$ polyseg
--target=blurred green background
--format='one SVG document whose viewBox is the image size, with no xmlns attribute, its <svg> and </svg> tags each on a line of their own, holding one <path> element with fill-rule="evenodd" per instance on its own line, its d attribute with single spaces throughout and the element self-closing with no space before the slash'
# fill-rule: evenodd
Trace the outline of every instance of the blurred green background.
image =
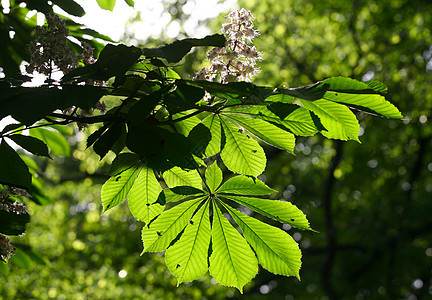
<svg viewBox="0 0 432 300">
<path fill-rule="evenodd" d="M 82 139 L 95 129 L 66 137 L 72 146 L 70 157 L 56 156 L 53 161 L 38 160 L 39 172 L 45 182 L 44 191 L 53 202 L 44 206 L 30 205 L 32 219 L 25 236 L 13 240 L 18 249 L 8 265 L 0 264 L 0 299 L 226 299 L 430 299 L 432 292 L 432 125 L 432 5 L 430 1 L 386 0 L 309 1 L 305 0 L 239 0 L 239 6 L 251 10 L 255 17 L 255 26 L 262 34 L 255 41 L 257 49 L 264 52 L 265 60 L 259 64 L 262 70 L 253 83 L 267 85 L 301 86 L 332 76 L 347 76 L 360 80 L 380 80 L 388 86 L 393 102 L 403 112 L 404 120 L 390 120 L 359 113 L 362 143 L 329 141 L 320 136 L 310 138 L 298 138 L 295 155 L 267 148 L 268 166 L 261 179 L 280 192 L 276 197 L 291 201 L 306 213 L 317 234 L 284 227 L 298 241 L 303 252 L 302 280 L 273 275 L 263 270 L 246 288 L 242 296 L 234 289 L 216 285 L 208 275 L 197 281 L 176 287 L 176 281 L 164 265 L 162 255 L 146 254 L 141 257 L 140 224 L 131 216 L 125 203 L 111 212 L 101 215 L 100 190 L 110 158 L 98 163 L 98 157 L 86 148 Z M 23 45 L 31 39 L 29 32 L 9 40 L 3 33 L 19 25 L 18 21 L 30 28 L 29 22 L 0 12 L 1 45 Z M 190 76 L 204 64 L 205 52 L 201 49 L 190 54 L 179 69 L 186 76 Z M 177 23 L 184 24 L 190 16 L 182 9 L 187 1 L 166 1 L 162 2 Z M 17 61 L 27 58 L 10 46 L 8 52 L 0 51 L 0 65 L 5 73 L 13 74 L 3 62 L 13 52 Z M 205 23 L 213 32 L 218 30 L 224 19 L 223 15 Z M 162 43 L 154 39 L 146 42 L 153 45 Z M 163 34 L 159 39 L 170 42 Z M 183 31 L 182 36 L 191 35 Z"/>
</svg>

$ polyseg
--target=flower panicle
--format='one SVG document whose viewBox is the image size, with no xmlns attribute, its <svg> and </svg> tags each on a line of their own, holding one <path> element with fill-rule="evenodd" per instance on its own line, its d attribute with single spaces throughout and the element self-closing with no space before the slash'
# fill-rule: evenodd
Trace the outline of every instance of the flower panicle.
<svg viewBox="0 0 432 300">
<path fill-rule="evenodd" d="M 0 234 L 0 259 L 5 262 L 5 261 L 11 257 L 11 255 L 13 255 L 16 250 L 16 248 L 11 245 L 10 240 L 8 237 L 2 234 Z"/>
<path fill-rule="evenodd" d="M 219 76 L 220 81 L 223 83 L 239 81 L 250 81 L 259 70 L 256 66 L 257 61 L 262 60 L 262 53 L 258 51 L 253 44 L 253 39 L 259 35 L 259 31 L 254 29 L 253 16 L 251 12 L 243 9 L 232 11 L 227 17 L 226 23 L 223 24 L 221 31 L 225 36 L 227 40 L 224 47 L 216 47 L 210 50 L 207 54 L 207 58 L 211 62 L 211 66 L 204 68 L 195 74 L 194 80 L 202 80 L 213 81 Z"/>
</svg>

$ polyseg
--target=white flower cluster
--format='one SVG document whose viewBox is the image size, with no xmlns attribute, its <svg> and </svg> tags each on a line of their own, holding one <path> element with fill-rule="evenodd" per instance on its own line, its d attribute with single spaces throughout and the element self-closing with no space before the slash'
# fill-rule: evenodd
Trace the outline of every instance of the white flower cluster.
<svg viewBox="0 0 432 300">
<path fill-rule="evenodd" d="M 29 214 L 29 212 L 25 204 L 17 201 L 12 202 L 6 201 L 1 201 L 0 204 L 0 210 L 4 210 L 5 211 L 14 213 L 19 214 Z"/>
<path fill-rule="evenodd" d="M 65 20 L 56 15 L 46 15 L 47 21 L 47 26 L 36 26 L 35 39 L 29 44 L 30 59 L 30 63 L 25 70 L 29 73 L 36 71 L 46 75 L 50 79 L 53 72 L 59 70 L 65 73 L 78 67 L 81 61 L 85 65 L 96 63 L 93 54 L 94 50 L 89 43 L 81 42 L 83 50 L 82 54 L 78 55 L 70 49 L 67 43 L 67 38 L 69 34 L 69 30 L 65 25 Z M 80 117 L 88 117 L 93 115 L 94 110 L 98 110 L 103 114 L 106 110 L 106 106 L 104 102 L 100 101 L 88 111 L 74 107 L 70 107 L 63 110 L 64 114 L 75 114 Z M 101 86 L 104 84 L 102 81 L 88 80 L 84 83 L 91 85 L 97 85 Z M 86 127 L 86 124 L 78 123 L 79 130 Z"/>
<path fill-rule="evenodd" d="M 4 261 L 7 259 L 9 259 L 11 255 L 15 252 L 16 248 L 14 247 L 10 244 L 10 240 L 9 238 L 2 234 L 0 234 L 0 259 Z"/>
<path fill-rule="evenodd" d="M 29 44 L 30 64 L 26 69 L 28 73 L 31 73 L 35 70 L 50 77 L 54 70 L 56 65 L 61 71 L 66 72 L 74 68 L 78 65 L 80 58 L 76 53 L 71 50 L 67 44 L 67 37 L 69 34 L 69 30 L 65 25 L 65 21 L 56 15 L 46 14 L 47 26 L 36 26 L 35 31 L 35 39 Z"/>
<path fill-rule="evenodd" d="M 262 53 L 257 51 L 252 44 L 254 38 L 259 35 L 258 31 L 253 29 L 253 17 L 251 12 L 243 9 L 231 12 L 227 17 L 227 22 L 222 25 L 222 32 L 227 39 L 225 47 L 215 47 L 207 53 L 207 57 L 211 63 L 211 66 L 204 68 L 195 75 L 194 80 L 202 80 L 213 81 L 219 74 L 221 83 L 240 81 L 250 81 L 259 70 L 256 66 L 256 62 L 262 59 Z"/>
<path fill-rule="evenodd" d="M 25 190 L 20 188 L 14 187 L 6 187 L 6 189 L 2 190 L 0 190 L 0 201 L 7 199 L 10 194 L 13 194 L 28 198 L 30 198 L 31 197 L 29 193 Z"/>
</svg>

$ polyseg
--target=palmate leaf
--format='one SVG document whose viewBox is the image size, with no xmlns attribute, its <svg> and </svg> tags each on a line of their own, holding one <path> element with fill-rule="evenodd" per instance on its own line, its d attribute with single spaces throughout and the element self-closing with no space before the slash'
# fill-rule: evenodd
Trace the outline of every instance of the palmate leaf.
<svg viewBox="0 0 432 300">
<path fill-rule="evenodd" d="M 104 212 L 116 206 L 125 200 L 131 189 L 137 179 L 141 169 L 142 168 L 137 165 L 134 166 L 117 175 L 108 179 L 102 187 L 101 194 L 102 203 L 104 208 L 103 211 Z"/>
<path fill-rule="evenodd" d="M 224 216 L 214 201 L 213 206 L 212 242 L 212 253 L 209 260 L 210 264 L 209 270 L 211 274 L 218 283 L 228 286 L 233 286 L 237 288 L 242 292 L 243 286 L 254 278 L 258 271 L 258 267 L 257 260 L 254 253 L 247 242 L 241 235 L 230 223 Z"/>
<path fill-rule="evenodd" d="M 381 83 L 376 81 L 368 83 L 361 82 L 350 78 L 338 77 L 332 77 L 334 78 L 329 78 L 323 81 L 324 83 L 329 85 L 329 89 L 326 93 L 323 98 L 332 101 L 369 109 L 383 116 L 391 118 L 402 118 L 402 116 L 398 109 L 385 98 L 383 94 L 386 94 L 386 87 Z"/>
<path fill-rule="evenodd" d="M 19 145 L 26 150 L 36 155 L 44 156 L 46 157 L 50 157 L 48 152 L 48 148 L 46 144 L 40 140 L 36 138 L 29 136 L 22 135 L 18 134 L 14 134 L 14 135 L 9 136 L 10 139 Z"/>
<path fill-rule="evenodd" d="M 223 194 L 228 194 L 249 195 L 267 195 L 277 191 L 272 189 L 266 185 L 260 180 L 242 175 L 240 175 L 231 178 L 224 183 L 217 191 L 218 194 L 222 193 Z"/>
<path fill-rule="evenodd" d="M 166 203 L 171 202 L 175 202 L 183 200 L 183 201 L 195 199 L 200 198 L 205 195 L 204 191 L 195 188 L 190 186 L 178 186 L 170 189 L 168 188 L 163 190 L 163 198 Z"/>
<path fill-rule="evenodd" d="M 278 125 L 291 131 L 293 134 L 301 136 L 311 136 L 315 134 L 319 131 L 314 122 L 308 110 L 304 108 L 300 107 L 290 113 L 284 118 L 282 119 L 266 107 L 250 107 L 242 110 L 230 111 L 230 113 L 246 114 L 266 121 L 276 125 Z"/>
<path fill-rule="evenodd" d="M 144 166 L 143 166 L 140 171 L 138 176 L 131 189 L 128 196 L 128 202 L 130 210 L 136 219 L 144 222 L 147 224 L 155 217 L 163 211 L 164 207 L 156 202 L 159 194 L 162 189 L 154 174 L 153 170 Z"/>
<path fill-rule="evenodd" d="M 154 221 L 143 228 L 142 233 L 142 240 L 144 245 L 144 249 L 142 253 L 149 252 L 155 252 L 164 251 L 185 227 L 188 223 L 198 206 L 206 197 L 202 197 L 194 200 L 184 202 L 170 209 L 165 211 Z"/>
<path fill-rule="evenodd" d="M 292 237 L 285 232 L 278 228 L 271 226 L 239 212 L 227 205 L 224 206 L 242 230 L 243 234 L 247 241 L 253 248 L 258 258 L 259 263 L 267 270 L 275 274 L 287 276 L 295 276 L 300 280 L 299 272 L 301 265 L 301 252 L 297 244 Z"/>
<path fill-rule="evenodd" d="M 208 157 L 215 155 L 221 151 L 222 133 L 221 124 L 220 120 L 218 116 L 214 114 L 212 114 L 204 119 L 202 122 L 207 128 L 209 128 L 211 136 L 211 139 L 205 150 L 205 156 Z"/>
<path fill-rule="evenodd" d="M 201 178 L 197 170 L 190 170 L 186 171 L 178 167 L 175 167 L 170 169 L 163 173 L 163 177 L 168 186 L 168 187 L 172 188 L 178 186 L 190 186 L 198 189 L 202 189 L 202 183 Z"/>
<path fill-rule="evenodd" d="M 34 137 L 42 141 L 46 144 L 53 154 L 68 156 L 70 155 L 70 147 L 68 142 L 64 136 L 55 130 L 50 130 L 43 128 L 33 128 L 29 130 L 30 136 Z"/>
<path fill-rule="evenodd" d="M 223 117 L 219 117 L 224 131 L 226 142 L 221 152 L 221 157 L 227 168 L 233 172 L 241 174 L 250 175 L 256 177 L 264 171 L 266 164 L 266 159 L 265 154 L 261 146 L 254 140 L 245 133 L 240 132 L 238 127 L 229 121 L 225 120 Z"/>
<path fill-rule="evenodd" d="M 211 234 L 211 230 L 209 214 L 209 207 L 210 201 L 206 201 L 206 202 L 190 221 L 180 239 L 166 251 L 165 258 L 166 263 L 169 269 L 178 279 L 178 285 L 183 282 L 188 281 L 192 281 L 204 275 L 208 270 L 208 251 L 210 243 Z"/>
<path fill-rule="evenodd" d="M 222 171 L 220 169 L 217 164 L 217 162 L 214 162 L 213 164 L 206 169 L 205 176 L 207 185 L 209 188 L 211 193 L 213 193 L 220 185 L 222 183 L 223 177 Z"/>
<path fill-rule="evenodd" d="M 1 139 L 0 144 L 0 184 L 5 184 L 25 188 L 30 188 L 32 181 L 32 177 L 27 166 L 14 149 L 9 146 L 4 139 Z"/>
<path fill-rule="evenodd" d="M 257 212 L 286 224 L 288 224 L 297 228 L 307 230 L 311 230 L 309 223 L 305 216 L 303 212 L 294 205 L 288 202 L 250 197 L 246 197 L 239 195 L 234 196 L 232 195 L 222 195 L 220 196 L 234 201 L 240 204 L 244 205 Z"/>
<path fill-rule="evenodd" d="M 271 145 L 277 148 L 284 150 L 293 152 L 295 145 L 295 138 L 293 134 L 282 129 L 272 124 L 260 119 L 248 118 L 234 115 L 224 114 L 229 116 L 229 118 L 235 121 L 239 125 L 243 127 L 250 132 L 262 140 Z"/>
<path fill-rule="evenodd" d="M 359 124 L 355 116 L 348 107 L 331 101 L 325 100 L 310 101 L 299 99 L 302 105 L 307 109 L 316 114 L 327 131 L 322 131 L 321 133 L 328 138 L 344 140 L 355 140 L 359 142 L 358 136 L 359 132 Z"/>
</svg>

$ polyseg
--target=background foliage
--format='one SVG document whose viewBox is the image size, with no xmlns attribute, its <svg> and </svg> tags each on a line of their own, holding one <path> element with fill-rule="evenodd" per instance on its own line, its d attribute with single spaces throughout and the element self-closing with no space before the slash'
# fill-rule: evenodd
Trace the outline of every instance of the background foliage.
<svg viewBox="0 0 432 300">
<path fill-rule="evenodd" d="M 270 159 L 264 177 L 268 185 L 282 192 L 280 198 L 292 201 L 307 214 L 312 226 L 321 233 L 289 231 L 300 243 L 304 256 L 300 282 L 293 278 L 274 276 L 264 271 L 245 288 L 244 298 L 267 298 L 306 299 L 323 297 L 336 298 L 395 298 L 426 299 L 431 290 L 432 249 L 430 232 L 431 224 L 432 160 L 430 148 L 431 130 L 430 124 L 432 101 L 430 92 L 432 45 L 430 4 L 426 1 L 336 1 L 319 3 L 315 1 L 244 1 L 240 6 L 252 10 L 262 35 L 256 42 L 257 48 L 265 53 L 267 59 L 261 63 L 262 72 L 259 76 L 268 84 L 304 85 L 324 78 L 341 75 L 361 79 L 375 79 L 385 82 L 392 94 L 393 101 L 408 119 L 401 122 L 360 115 L 361 126 L 365 132 L 360 146 L 353 142 L 343 144 L 315 137 L 297 139 L 296 156 L 267 148 Z M 209 284 L 209 278 L 174 290 L 175 281 L 163 265 L 162 258 L 148 255 L 139 258 L 142 247 L 137 237 L 139 229 L 125 206 L 100 217 L 99 184 L 105 180 L 96 172 L 97 159 L 85 151 L 82 143 L 77 143 L 72 150 L 72 159 L 55 157 L 56 165 L 62 162 L 63 170 L 46 161 L 41 167 L 47 177 L 46 193 L 56 202 L 44 207 L 29 207 L 35 213 L 26 237 L 16 241 L 31 244 L 36 253 L 42 254 L 45 264 L 31 263 L 20 249 L 12 261 L 10 274 L 1 279 L 0 295 L 6 298 L 62 298 L 105 298 L 108 293 L 114 299 L 119 295 L 129 298 L 137 295 L 150 298 L 210 298 L 241 297 L 235 290 Z M 119 278 L 120 270 L 126 270 L 128 276 Z M 82 171 L 74 174 L 65 171 L 72 169 Z M 214 20 L 216 30 L 221 21 Z M 191 70 L 198 70 L 199 66 L 190 66 Z M 82 173 L 92 175 L 85 180 Z M 9 273 L 2 264 L 3 273 Z M 256 84 L 265 83 L 258 78 Z"/>
</svg>

